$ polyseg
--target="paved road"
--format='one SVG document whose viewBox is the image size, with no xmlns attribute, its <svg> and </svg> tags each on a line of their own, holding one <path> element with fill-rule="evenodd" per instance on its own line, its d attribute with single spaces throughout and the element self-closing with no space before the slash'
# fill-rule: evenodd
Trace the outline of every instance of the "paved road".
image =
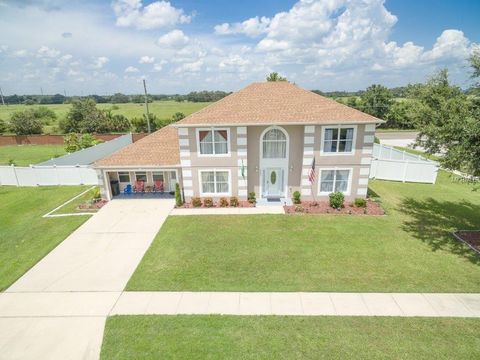
<svg viewBox="0 0 480 360">
<path fill-rule="evenodd" d="M 112 201 L 74 232 L 6 291 L 0 294 L 0 359 L 98 359 L 106 317 L 113 307 L 129 279 L 163 223 L 173 207 L 175 201 L 168 199 L 129 199 Z"/>
<path fill-rule="evenodd" d="M 407 147 L 412 146 L 419 132 L 377 132 L 376 135 L 379 139 L 381 144 L 389 146 L 396 146 Z"/>
</svg>

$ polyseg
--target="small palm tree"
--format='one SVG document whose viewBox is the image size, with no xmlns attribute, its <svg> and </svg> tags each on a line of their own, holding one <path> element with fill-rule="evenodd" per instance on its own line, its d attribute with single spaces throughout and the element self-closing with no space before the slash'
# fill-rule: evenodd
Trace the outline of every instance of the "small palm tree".
<svg viewBox="0 0 480 360">
<path fill-rule="evenodd" d="M 271 72 L 266 78 L 266 80 L 270 82 L 283 81 L 287 81 L 287 79 L 286 78 L 281 76 L 276 72 Z"/>
</svg>

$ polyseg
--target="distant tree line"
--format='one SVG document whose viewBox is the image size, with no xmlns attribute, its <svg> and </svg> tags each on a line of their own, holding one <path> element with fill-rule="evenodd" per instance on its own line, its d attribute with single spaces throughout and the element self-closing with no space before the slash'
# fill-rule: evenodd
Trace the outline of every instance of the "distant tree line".
<svg viewBox="0 0 480 360">
<path fill-rule="evenodd" d="M 6 104 L 40 105 L 53 104 L 68 104 L 72 103 L 76 100 L 92 99 L 97 103 L 111 103 L 115 104 L 122 103 L 145 103 L 145 98 L 143 94 L 129 95 L 121 93 L 116 93 L 112 95 L 94 95 L 96 94 L 85 96 L 65 96 L 60 94 L 48 95 L 8 95 L 3 97 Z M 180 102 L 186 101 L 195 102 L 213 102 L 221 99 L 229 94 L 228 92 L 220 91 L 201 91 L 197 92 L 191 92 L 185 95 L 176 94 L 170 95 L 166 95 L 162 94 L 158 95 L 148 95 L 148 102 L 167 100 L 174 100 Z"/>
</svg>

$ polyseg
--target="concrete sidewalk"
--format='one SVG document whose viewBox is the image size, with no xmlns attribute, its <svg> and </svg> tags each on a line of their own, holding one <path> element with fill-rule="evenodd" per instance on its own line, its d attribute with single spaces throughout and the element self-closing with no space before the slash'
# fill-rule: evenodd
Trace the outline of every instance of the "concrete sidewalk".
<svg viewBox="0 0 480 360">
<path fill-rule="evenodd" d="M 413 316 L 436 317 L 480 317 L 480 294 L 444 294 L 400 293 L 284 293 L 214 292 L 123 292 L 110 313 L 114 315 L 158 314 L 218 314 L 241 315 L 321 315 L 344 316 Z"/>
</svg>

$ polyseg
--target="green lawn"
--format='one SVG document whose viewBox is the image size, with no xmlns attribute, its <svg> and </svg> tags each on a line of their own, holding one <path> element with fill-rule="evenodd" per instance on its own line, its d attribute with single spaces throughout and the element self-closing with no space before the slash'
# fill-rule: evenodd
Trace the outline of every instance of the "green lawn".
<svg viewBox="0 0 480 360">
<path fill-rule="evenodd" d="M 394 148 L 409 153 L 416 155 L 419 155 L 423 157 L 434 161 L 438 161 L 440 158 L 439 156 L 435 155 L 431 155 L 419 150 L 406 147 L 395 146 Z"/>
<path fill-rule="evenodd" d="M 156 115 L 160 119 L 170 118 L 175 112 L 181 112 L 188 115 L 201 109 L 211 103 L 200 102 L 196 103 L 192 102 L 178 102 L 171 100 L 166 101 L 155 101 L 149 104 L 149 112 Z M 119 108 L 111 111 L 114 114 L 122 114 L 130 119 L 134 117 L 141 117 L 144 112 L 144 104 L 124 103 L 126 104 L 97 104 L 98 108 L 103 109 L 112 109 L 114 106 Z M 56 131 L 56 127 L 58 120 L 64 117 L 72 106 L 69 104 L 54 104 L 50 105 L 40 105 L 51 109 L 57 114 L 57 121 L 56 121 L 44 126 L 44 131 L 52 133 Z M 14 111 L 37 107 L 37 105 L 10 105 L 8 106 L 0 106 L 0 119 L 8 120 Z"/>
<path fill-rule="evenodd" d="M 54 214 L 69 214 L 82 212 L 83 213 L 94 213 L 98 212 L 98 209 L 79 209 L 78 207 L 82 204 L 84 204 L 93 200 L 93 197 L 94 189 L 92 189 L 76 199 L 69 203 L 65 205 L 53 213 Z"/>
<path fill-rule="evenodd" d="M 271 316 L 116 316 L 108 318 L 106 326 L 101 354 L 101 359 L 304 359 L 480 359 L 480 319 L 363 317 L 293 317 Z"/>
<path fill-rule="evenodd" d="M 480 193 L 471 191 L 470 185 L 452 181 L 447 173 L 441 171 L 436 185 L 374 181 L 370 183 L 371 190 L 381 196 L 388 216 L 313 215 L 213 216 L 189 216 L 169 217 L 127 285 L 127 290 L 155 290 L 270 291 L 367 291 L 390 292 L 480 292 L 480 258 L 468 248 L 454 239 L 449 232 L 455 229 L 480 229 Z"/>
<path fill-rule="evenodd" d="M 88 216 L 80 216 L 42 219 L 43 215 L 88 187 L 77 186 L 61 187 L 14 187 L 0 186 L 0 291 L 5 289 L 35 264 L 62 241 L 88 218 Z"/>
<path fill-rule="evenodd" d="M 63 145 L 13 145 L 9 146 L 0 146 L 0 165 L 8 165 L 10 160 L 14 161 L 15 165 L 20 166 L 27 166 L 31 164 L 36 164 L 65 154 L 66 152 Z"/>
</svg>

